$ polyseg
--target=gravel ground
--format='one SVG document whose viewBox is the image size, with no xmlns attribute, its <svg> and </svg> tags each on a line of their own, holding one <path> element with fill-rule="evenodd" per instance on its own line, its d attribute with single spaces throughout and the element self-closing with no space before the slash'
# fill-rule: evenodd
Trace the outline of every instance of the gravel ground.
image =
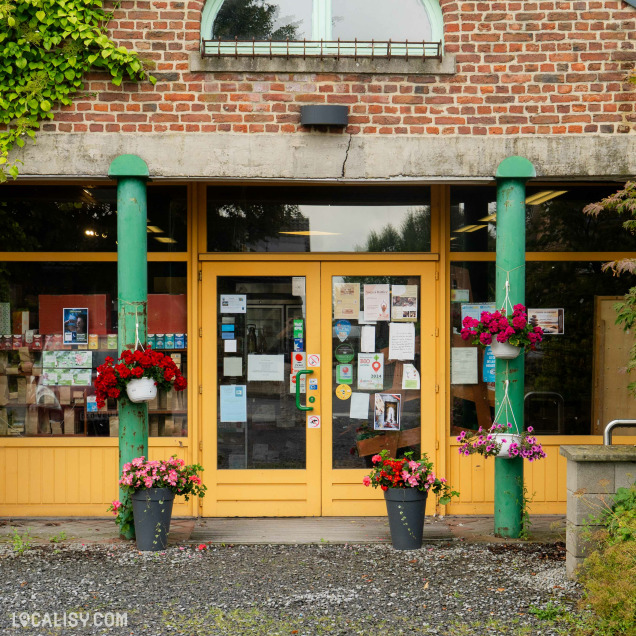
<svg viewBox="0 0 636 636">
<path fill-rule="evenodd" d="M 325 545 L 176 546 L 159 553 L 141 553 L 127 545 L 60 545 L 36 547 L 17 555 L 9 545 L 0 546 L 0 634 L 64 634 L 197 635 L 352 634 L 523 634 L 552 635 L 551 625 L 528 611 L 532 608 L 543 608 L 550 602 L 571 608 L 580 594 L 578 586 L 566 578 L 564 544 L 470 544 L 457 541 L 429 544 L 416 551 L 396 551 L 387 545 Z M 127 626 L 105 627 L 115 617 L 108 612 L 127 613 Z M 75 612 L 77 627 L 71 622 Z"/>
</svg>

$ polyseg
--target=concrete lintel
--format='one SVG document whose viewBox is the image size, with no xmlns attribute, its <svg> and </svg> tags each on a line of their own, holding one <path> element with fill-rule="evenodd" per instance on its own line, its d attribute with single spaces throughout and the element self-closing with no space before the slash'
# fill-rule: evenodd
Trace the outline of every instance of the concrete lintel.
<svg viewBox="0 0 636 636">
<path fill-rule="evenodd" d="M 261 57 L 242 56 L 238 57 L 202 57 L 199 51 L 190 52 L 189 65 L 191 72 L 208 72 L 289 73 L 306 75 L 316 73 L 335 73 L 421 75 L 451 75 L 456 73 L 455 55 L 444 55 L 441 60 L 416 58 L 410 59 L 392 58 L 394 59 L 362 57 L 358 59 L 346 58 L 339 59 L 331 58 L 285 58 L 281 56 Z"/>
<path fill-rule="evenodd" d="M 537 178 L 570 180 L 627 179 L 636 174 L 636 135 L 522 136 L 507 137 L 360 135 L 318 132 L 287 134 L 177 133 L 42 133 L 38 135 L 37 145 L 28 143 L 14 155 L 22 161 L 21 178 L 104 178 L 112 160 L 122 154 L 135 154 L 145 159 L 154 178 L 177 179 L 251 179 L 360 182 L 374 180 L 399 183 L 411 180 L 451 181 L 461 179 L 482 179 L 491 183 L 498 165 L 513 154 L 525 157 L 536 167 Z"/>
</svg>

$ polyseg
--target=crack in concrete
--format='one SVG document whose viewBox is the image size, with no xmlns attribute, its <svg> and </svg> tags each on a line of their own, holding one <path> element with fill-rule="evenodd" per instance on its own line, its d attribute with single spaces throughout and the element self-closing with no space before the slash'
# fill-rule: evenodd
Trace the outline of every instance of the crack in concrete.
<svg viewBox="0 0 636 636">
<path fill-rule="evenodd" d="M 346 174 L 346 166 L 352 141 L 352 134 L 349 134 L 349 138 L 347 147 L 345 153 L 344 162 L 343 160 L 342 168 L 341 177 L 345 178 Z"/>
</svg>

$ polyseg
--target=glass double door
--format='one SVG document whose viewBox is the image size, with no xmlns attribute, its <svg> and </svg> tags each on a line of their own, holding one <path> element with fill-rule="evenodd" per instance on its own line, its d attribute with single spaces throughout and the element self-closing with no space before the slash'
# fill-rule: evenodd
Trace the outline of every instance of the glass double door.
<svg viewBox="0 0 636 636">
<path fill-rule="evenodd" d="M 386 447 L 393 452 L 434 449 L 435 376 L 435 262 L 426 261 L 392 262 L 279 261 L 205 262 L 202 267 L 202 359 L 201 444 L 208 494 L 203 501 L 203 516 L 292 516 L 384 514 L 381 493 L 361 485 L 373 454 Z M 429 415 L 423 429 L 422 411 Z"/>
</svg>

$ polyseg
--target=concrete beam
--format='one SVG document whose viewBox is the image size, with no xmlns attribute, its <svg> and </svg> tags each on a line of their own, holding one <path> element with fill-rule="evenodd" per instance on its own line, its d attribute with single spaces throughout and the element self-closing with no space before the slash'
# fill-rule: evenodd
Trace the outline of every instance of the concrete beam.
<svg viewBox="0 0 636 636">
<path fill-rule="evenodd" d="M 490 137 L 368 136 L 311 132 L 292 134 L 254 134 L 188 133 L 136 134 L 82 133 L 39 133 L 36 145 L 29 143 L 15 155 L 22 162 L 21 178 L 105 178 L 112 159 L 122 154 L 137 154 L 146 161 L 153 178 L 224 180 L 247 179 L 357 182 L 362 180 L 395 181 L 442 181 L 465 180 L 491 182 L 500 162 L 513 155 L 525 156 L 536 168 L 537 179 L 626 179 L 636 174 L 636 135 Z"/>
</svg>

